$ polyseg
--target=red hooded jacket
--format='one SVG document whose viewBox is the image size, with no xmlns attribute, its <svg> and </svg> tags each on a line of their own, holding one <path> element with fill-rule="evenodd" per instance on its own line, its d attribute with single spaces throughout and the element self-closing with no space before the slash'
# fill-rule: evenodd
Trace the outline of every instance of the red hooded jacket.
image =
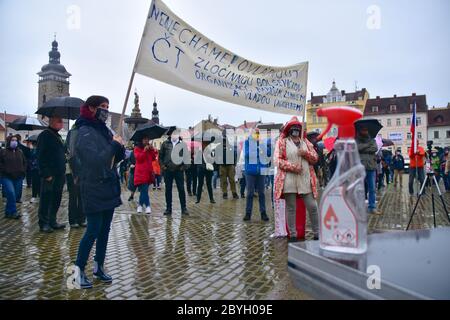
<svg viewBox="0 0 450 320">
<path fill-rule="evenodd" d="M 138 147 L 134 147 L 134 154 L 136 161 L 134 176 L 134 185 L 137 186 L 144 184 L 150 184 L 154 183 L 155 178 L 154 176 L 152 163 L 156 158 L 156 152 L 153 148 L 148 151 L 145 151 L 144 148 Z"/>
</svg>

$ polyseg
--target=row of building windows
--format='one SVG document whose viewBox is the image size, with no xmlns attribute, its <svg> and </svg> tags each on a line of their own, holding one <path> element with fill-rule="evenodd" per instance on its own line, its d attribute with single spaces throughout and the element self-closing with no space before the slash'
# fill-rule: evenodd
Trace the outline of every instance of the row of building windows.
<svg viewBox="0 0 450 320">
<path fill-rule="evenodd" d="M 396 118 L 395 121 L 395 125 L 397 126 L 401 126 L 402 124 L 402 122 L 400 118 Z M 421 117 L 417 117 L 416 120 L 416 126 L 420 126 L 422 124 Z M 386 125 L 387 127 L 391 127 L 392 125 L 392 120 L 394 119 L 387 119 L 386 121 Z M 411 125 L 411 118 L 406 118 L 406 125 L 409 126 Z M 382 119 L 378 119 L 381 124 L 383 124 L 383 123 Z"/>
<path fill-rule="evenodd" d="M 434 139 L 440 139 L 440 132 L 438 131 L 434 131 Z M 450 139 L 450 130 L 447 130 L 446 133 L 446 138 L 449 139 Z"/>
<path fill-rule="evenodd" d="M 390 105 L 389 108 L 390 112 L 396 112 L 397 110 L 397 106 L 395 105 Z M 379 112 L 379 107 L 377 106 L 372 106 L 372 113 L 376 113 Z M 410 111 L 414 110 L 413 109 L 413 104 L 410 104 Z"/>
</svg>

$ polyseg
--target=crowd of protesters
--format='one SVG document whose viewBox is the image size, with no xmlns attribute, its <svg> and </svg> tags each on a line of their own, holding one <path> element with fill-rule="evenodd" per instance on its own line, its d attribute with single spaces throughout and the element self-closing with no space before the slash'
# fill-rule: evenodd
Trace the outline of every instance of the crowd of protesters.
<svg viewBox="0 0 450 320">
<path fill-rule="evenodd" d="M 75 264 L 79 270 L 77 282 L 81 288 L 92 288 L 92 283 L 84 271 L 93 245 L 96 245 L 93 276 L 108 284 L 113 279 L 104 269 L 109 232 L 115 209 L 122 205 L 121 194 L 125 187 L 129 192 L 128 201 L 134 201 L 138 191 L 137 214 L 152 214 L 150 191 L 161 192 L 164 188 L 165 204 L 164 216 L 170 217 L 173 213 L 173 183 L 176 187 L 182 218 L 189 215 L 187 197 L 195 197 L 195 204 L 201 203 L 205 184 L 210 205 L 215 205 L 214 190 L 219 179 L 223 201 L 245 201 L 245 211 L 241 213 L 244 221 L 252 220 L 254 198 L 257 198 L 260 220 L 269 222 L 266 194 L 268 189 L 276 226 L 284 220 L 287 229 L 280 233 L 291 241 L 303 240 L 306 220 L 302 217 L 299 230 L 299 211 L 308 212 L 314 239 L 319 239 L 318 208 L 319 193 L 333 177 L 336 166 L 336 154 L 334 150 L 325 150 L 322 142 L 317 140 L 318 134 L 312 132 L 305 136 L 303 125 L 295 116 L 286 123 L 275 136 L 262 135 L 258 129 L 252 129 L 240 142 L 222 131 L 219 138 L 184 139 L 179 129 L 173 130 L 158 150 L 149 137 L 144 135 L 126 148 L 121 137 L 114 135 L 107 126 L 109 100 L 101 96 L 90 96 L 81 107 L 80 114 L 64 142 L 59 132 L 63 127 L 63 118 L 51 116 L 48 127 L 39 136 L 37 142 L 22 143 L 19 135 L 9 135 L 5 148 L 0 150 L 0 174 L 3 197 L 6 201 L 4 216 L 9 219 L 21 219 L 19 207 L 22 201 L 23 183 L 32 188 L 31 204 L 38 203 L 39 231 L 49 233 L 66 228 L 65 224 L 58 222 L 57 217 L 65 183 L 69 194 L 68 215 L 70 228 L 87 228 L 80 242 Z M 405 158 L 400 151 L 391 152 L 381 149 L 365 127 L 360 127 L 355 137 L 361 161 L 366 170 L 366 195 L 368 213 L 378 215 L 382 213 L 376 208 L 376 191 L 393 183 L 394 188 L 403 187 L 403 174 L 405 170 Z M 414 196 L 414 182 L 417 178 L 422 185 L 426 173 L 433 172 L 438 182 L 443 179 L 446 191 L 450 191 L 449 169 L 450 165 L 449 149 L 425 149 L 418 145 L 417 152 L 409 151 L 409 193 Z"/>
</svg>

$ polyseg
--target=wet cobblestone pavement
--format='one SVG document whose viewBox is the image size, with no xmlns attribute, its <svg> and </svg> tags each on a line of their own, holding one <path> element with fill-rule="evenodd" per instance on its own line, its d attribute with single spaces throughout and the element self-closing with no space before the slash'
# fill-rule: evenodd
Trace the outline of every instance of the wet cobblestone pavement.
<svg viewBox="0 0 450 320">
<path fill-rule="evenodd" d="M 270 223 L 263 223 L 256 212 L 258 207 L 256 198 L 252 221 L 246 224 L 241 220 L 246 200 L 222 200 L 219 188 L 215 190 L 216 205 L 209 204 L 204 193 L 202 203 L 196 205 L 193 197 L 188 198 L 189 217 L 182 218 L 176 200 L 172 219 L 162 215 L 164 208 L 164 191 L 150 191 L 153 212 L 150 216 L 135 213 L 136 203 L 126 201 L 129 195 L 126 190 L 122 194 L 124 205 L 117 210 L 113 221 L 107 255 L 106 268 L 115 280 L 110 286 L 95 282 L 92 290 L 67 290 L 65 268 L 75 260 L 79 241 L 85 229 L 64 230 L 48 234 L 39 233 L 37 222 L 37 204 L 29 204 L 30 194 L 29 189 L 24 189 L 23 203 L 19 207 L 23 217 L 19 220 L 7 220 L 1 214 L 0 221 L 0 299 L 251 299 L 311 299 L 293 286 L 287 272 L 287 240 L 270 238 L 273 232 L 273 213 L 269 210 Z M 384 214 L 379 217 L 369 217 L 370 232 L 405 229 L 409 218 L 410 207 L 413 203 L 404 187 L 401 192 L 390 185 L 381 192 L 380 207 Z M 433 223 L 430 198 L 428 194 L 421 203 L 411 228 L 431 228 Z M 437 198 L 437 225 L 450 225 L 443 214 L 439 198 Z M 65 192 L 59 215 L 59 221 L 67 222 L 67 193 Z M 444 194 L 445 200 L 450 209 L 450 194 Z M 0 210 L 4 211 L 4 202 L 0 202 Z M 92 270 L 92 259 L 86 270 Z M 174 191 L 174 201 L 178 197 Z M 268 205 L 271 197 L 267 195 Z M 312 236 L 308 231 L 307 238 Z"/>
</svg>

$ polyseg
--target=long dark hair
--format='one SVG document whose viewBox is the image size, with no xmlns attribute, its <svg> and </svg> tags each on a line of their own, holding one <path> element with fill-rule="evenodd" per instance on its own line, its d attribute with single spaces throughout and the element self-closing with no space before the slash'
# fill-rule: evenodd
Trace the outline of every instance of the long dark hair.
<svg viewBox="0 0 450 320">
<path fill-rule="evenodd" d="M 149 139 L 150 142 L 150 140 L 148 136 L 143 136 L 140 140 L 135 142 L 135 146 L 140 148 L 144 148 L 146 146 L 143 143 L 144 138 L 145 139 Z"/>
</svg>

